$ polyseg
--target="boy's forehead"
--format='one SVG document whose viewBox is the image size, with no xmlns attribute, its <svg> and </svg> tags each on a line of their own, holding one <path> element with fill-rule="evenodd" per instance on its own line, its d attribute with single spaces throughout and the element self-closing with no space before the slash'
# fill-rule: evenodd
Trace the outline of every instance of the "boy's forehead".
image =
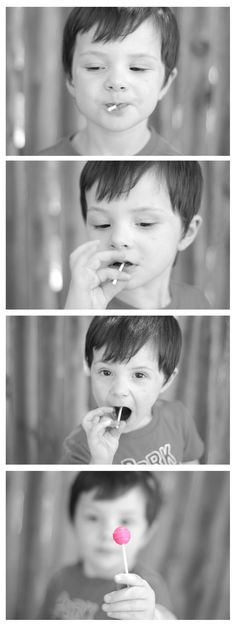
<svg viewBox="0 0 236 627">
<path fill-rule="evenodd" d="M 132 356 L 128 362 L 120 362 L 128 365 L 128 367 L 139 367 L 144 366 L 151 369 L 158 367 L 158 357 L 157 350 L 152 343 L 150 339 L 149 341 L 140 348 L 135 355 Z M 116 362 L 110 362 L 106 361 L 104 357 L 106 349 L 106 347 L 103 347 L 99 349 L 94 349 L 93 354 L 93 364 L 95 365 L 99 363 L 118 363 Z"/>
<path fill-rule="evenodd" d="M 107 196 L 101 200 L 98 200 L 98 182 L 94 183 L 90 190 L 86 191 L 87 212 L 99 210 L 110 211 L 114 205 L 120 204 L 121 206 L 125 204 L 126 209 L 135 210 L 140 210 L 148 208 L 155 210 L 168 206 L 170 210 L 172 209 L 169 194 L 166 183 L 163 177 L 158 177 L 158 174 L 150 171 L 142 175 L 138 182 L 128 191 L 116 196 L 110 200 Z"/>
<path fill-rule="evenodd" d="M 108 41 L 94 41 L 96 30 L 96 25 L 87 32 L 77 34 L 75 51 L 78 55 L 82 55 L 99 52 L 105 54 L 113 51 L 133 55 L 153 57 L 154 61 L 160 61 L 161 45 L 161 37 L 160 32 L 150 18 L 142 23 L 137 29 L 125 36 L 118 39 L 112 39 Z"/>
<path fill-rule="evenodd" d="M 114 506 L 122 511 L 130 512 L 139 510 L 141 512 L 145 509 L 146 505 L 146 500 L 145 495 L 142 488 L 138 485 L 126 489 L 125 484 L 123 492 L 121 486 L 121 492 L 111 497 L 105 496 L 102 498 L 98 498 L 98 488 L 94 488 L 87 492 L 82 492 L 79 502 L 82 509 L 92 506 L 99 510 L 110 509 L 114 508 Z M 104 490 L 105 492 L 105 485 Z"/>
</svg>

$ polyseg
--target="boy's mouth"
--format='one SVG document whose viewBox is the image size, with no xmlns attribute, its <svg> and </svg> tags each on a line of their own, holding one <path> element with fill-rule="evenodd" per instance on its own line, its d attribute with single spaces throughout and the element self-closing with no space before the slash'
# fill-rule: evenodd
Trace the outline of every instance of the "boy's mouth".
<svg viewBox="0 0 236 627">
<path fill-rule="evenodd" d="M 127 422 L 131 415 L 132 411 L 129 407 L 125 406 L 119 407 L 120 406 L 116 406 L 114 407 L 116 414 L 118 420 L 119 413 L 120 415 L 120 421 L 123 420 L 121 421 Z M 121 412 L 120 414 L 120 410 L 122 410 Z"/>
<path fill-rule="evenodd" d="M 128 271 L 128 273 L 130 269 L 136 267 L 136 265 L 129 261 L 125 261 L 124 264 L 124 269 Z M 121 264 L 120 260 L 109 265 L 109 267 L 114 268 L 118 270 L 120 269 Z"/>
</svg>

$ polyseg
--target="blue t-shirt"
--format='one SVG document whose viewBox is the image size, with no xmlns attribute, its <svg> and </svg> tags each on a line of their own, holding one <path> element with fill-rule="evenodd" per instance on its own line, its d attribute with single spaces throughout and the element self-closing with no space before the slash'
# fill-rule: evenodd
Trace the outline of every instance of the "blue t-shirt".
<svg viewBox="0 0 236 627">
<path fill-rule="evenodd" d="M 209 309 L 210 307 L 209 303 L 202 291 L 198 288 L 184 283 L 177 283 L 171 280 L 170 283 L 170 287 L 171 301 L 164 309 Z M 107 309 L 137 309 L 130 305 L 123 302 L 118 298 L 114 297 L 108 304 Z M 142 307 L 145 309 L 145 306 Z"/>
<path fill-rule="evenodd" d="M 75 563 L 77 564 L 67 566 L 60 570 L 53 578 L 48 587 L 43 605 L 40 612 L 39 619 L 80 620 L 111 620 L 101 608 L 104 601 L 104 595 L 117 589 L 117 584 L 111 579 L 106 579 L 84 576 L 82 562 Z M 161 576 L 157 573 L 152 573 L 140 565 L 131 570 L 147 581 L 155 593 L 156 603 L 172 610 L 171 604 L 167 587 Z"/>
<path fill-rule="evenodd" d="M 190 417 L 184 405 L 179 401 L 171 402 L 158 399 L 153 409 L 153 417 L 151 422 L 145 426 L 136 430 L 121 434 L 118 448 L 113 460 L 113 464 L 117 464 L 174 465 L 192 461 L 198 459 L 202 456 L 204 449 L 203 443 L 198 433 L 194 422 Z M 91 457 L 86 434 L 82 426 L 78 425 L 66 439 L 63 446 L 63 454 L 62 463 L 67 464 L 89 464 Z"/>
<path fill-rule="evenodd" d="M 165 156 L 173 155 L 177 156 L 179 153 L 163 138 L 155 131 L 153 127 L 150 127 L 151 136 L 149 140 L 143 148 L 137 154 L 138 156 L 143 155 L 167 155 Z M 74 135 L 64 137 L 60 140 L 54 145 L 44 150 L 39 153 L 41 155 L 47 155 L 78 156 L 80 153 L 77 152 L 72 143 Z"/>
</svg>

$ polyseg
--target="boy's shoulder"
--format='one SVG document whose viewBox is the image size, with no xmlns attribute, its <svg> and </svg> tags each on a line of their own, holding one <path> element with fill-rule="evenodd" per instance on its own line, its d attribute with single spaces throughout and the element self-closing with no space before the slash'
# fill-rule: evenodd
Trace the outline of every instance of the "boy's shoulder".
<svg viewBox="0 0 236 627">
<path fill-rule="evenodd" d="M 164 579 L 160 573 L 156 571 L 150 569 L 144 565 L 139 561 L 136 566 L 135 571 L 139 576 L 149 583 L 155 593 L 156 599 L 156 603 L 164 606 L 170 610 L 173 610 L 172 604 L 170 598 L 169 591 L 166 583 Z"/>
<path fill-rule="evenodd" d="M 172 280 L 170 281 L 171 301 L 167 306 L 163 308 L 168 310 L 173 309 L 210 309 L 210 305 L 207 299 L 201 289 L 197 287 L 184 283 L 178 283 Z M 115 296 L 110 302 L 107 307 L 107 309 L 136 309 L 134 306 L 127 305 L 117 298 Z"/>
<path fill-rule="evenodd" d="M 39 154 L 43 156 L 78 156 L 79 154 L 75 149 L 73 146 L 72 142 L 73 136 L 69 135 L 62 138 L 57 142 L 53 145 L 41 151 L 40 152 Z"/>
<path fill-rule="evenodd" d="M 171 301 L 165 309 L 209 309 L 210 305 L 207 299 L 201 289 L 195 286 L 184 283 L 178 283 L 172 280 L 170 281 Z"/>
<path fill-rule="evenodd" d="M 162 136 L 157 133 L 153 126 L 149 126 L 149 128 L 151 135 L 149 140 L 146 145 L 142 148 L 143 149 L 136 154 L 139 156 L 143 155 L 170 156 L 176 156 L 180 154 L 176 150 L 173 146 L 166 141 Z"/>
<path fill-rule="evenodd" d="M 90 464 L 90 453 L 87 440 L 87 437 L 82 425 L 79 425 L 73 429 L 73 430 L 66 438 L 63 444 L 63 453 L 61 463 L 64 464 Z"/>
</svg>

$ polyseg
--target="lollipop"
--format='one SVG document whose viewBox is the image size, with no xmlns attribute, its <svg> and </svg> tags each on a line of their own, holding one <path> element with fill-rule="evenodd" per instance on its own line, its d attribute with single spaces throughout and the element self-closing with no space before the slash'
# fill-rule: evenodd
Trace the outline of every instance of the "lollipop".
<svg viewBox="0 0 236 627">
<path fill-rule="evenodd" d="M 123 268 L 124 270 L 125 262 L 122 262 L 120 265 L 119 270 L 118 268 L 118 272 L 122 272 Z M 119 279 L 114 279 L 112 282 L 113 285 L 116 285 L 118 280 Z"/>
<path fill-rule="evenodd" d="M 120 407 L 119 410 L 117 420 L 117 424 L 114 426 L 118 429 L 119 427 L 121 418 L 122 410 L 124 408 Z"/>
<path fill-rule="evenodd" d="M 113 534 L 113 538 L 116 543 L 122 546 L 123 557 L 125 570 L 125 573 L 128 574 L 128 567 L 125 546 L 129 541 L 131 537 L 130 531 L 127 528 L 123 527 L 119 527 L 114 530 Z"/>
</svg>

